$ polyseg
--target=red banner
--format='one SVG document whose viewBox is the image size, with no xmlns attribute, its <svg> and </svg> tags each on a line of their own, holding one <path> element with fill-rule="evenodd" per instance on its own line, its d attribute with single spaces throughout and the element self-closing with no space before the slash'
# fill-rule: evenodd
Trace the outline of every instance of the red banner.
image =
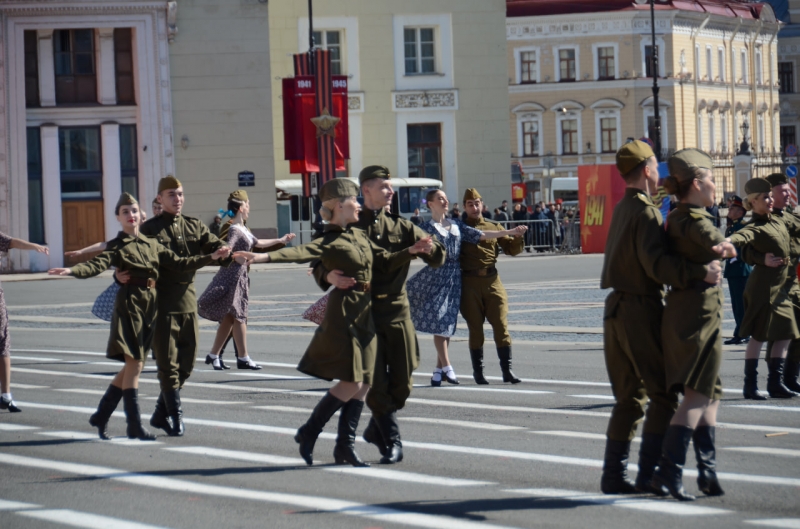
<svg viewBox="0 0 800 529">
<path fill-rule="evenodd" d="M 614 208 L 624 195 L 625 184 L 615 165 L 590 165 L 578 167 L 579 187 L 579 203 L 581 215 L 581 245 L 582 253 L 603 253 Z"/>
</svg>

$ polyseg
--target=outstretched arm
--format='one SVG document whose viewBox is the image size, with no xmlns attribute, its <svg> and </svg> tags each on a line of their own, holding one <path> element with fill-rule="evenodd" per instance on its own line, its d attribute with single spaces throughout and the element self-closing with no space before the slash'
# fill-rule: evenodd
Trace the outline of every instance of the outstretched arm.
<svg viewBox="0 0 800 529">
<path fill-rule="evenodd" d="M 508 236 L 515 237 L 521 237 L 527 230 L 527 226 L 521 225 L 510 230 L 492 231 L 484 231 L 480 238 L 481 241 L 495 239 Z"/>
<path fill-rule="evenodd" d="M 255 246 L 258 248 L 266 248 L 280 244 L 285 245 L 292 241 L 296 236 L 294 233 L 290 233 L 280 238 L 276 239 L 259 239 Z"/>
<path fill-rule="evenodd" d="M 49 249 L 45 246 L 33 243 L 20 239 L 16 238 L 12 238 L 9 248 L 16 249 L 27 250 L 31 250 L 35 251 L 49 255 Z"/>
<path fill-rule="evenodd" d="M 103 241 L 99 242 L 79 250 L 65 252 L 65 257 L 76 257 L 84 254 L 105 251 L 107 244 Z"/>
</svg>

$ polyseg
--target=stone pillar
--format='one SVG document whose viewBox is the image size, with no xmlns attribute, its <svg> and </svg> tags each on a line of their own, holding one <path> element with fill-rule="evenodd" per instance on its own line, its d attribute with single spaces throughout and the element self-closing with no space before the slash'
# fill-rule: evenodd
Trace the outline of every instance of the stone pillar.
<svg viewBox="0 0 800 529">
<path fill-rule="evenodd" d="M 744 185 L 752 176 L 752 165 L 754 157 L 750 155 L 736 155 L 733 160 L 735 175 L 735 190 L 736 194 L 742 197 L 746 196 L 744 192 Z"/>
<path fill-rule="evenodd" d="M 37 30 L 38 44 L 38 68 L 39 82 L 40 104 L 43 107 L 51 107 L 56 106 L 55 73 L 53 38 L 54 29 L 41 29 Z"/>
<path fill-rule="evenodd" d="M 50 251 L 49 260 L 50 267 L 61 267 L 63 263 L 63 227 L 61 195 L 58 126 L 44 124 L 40 129 L 41 138 L 42 170 L 43 205 L 44 217 L 45 239 Z"/>
<path fill-rule="evenodd" d="M 117 104 L 116 93 L 115 62 L 114 49 L 114 28 L 101 28 L 96 30 L 98 38 L 97 69 L 97 90 L 99 103 L 103 105 L 113 105 Z"/>
<path fill-rule="evenodd" d="M 102 162 L 103 182 L 104 219 L 107 235 L 117 232 L 118 223 L 113 210 L 122 191 L 121 186 L 121 169 L 119 127 L 118 123 L 102 123 L 101 128 Z M 145 208 L 145 203 L 140 205 Z"/>
</svg>

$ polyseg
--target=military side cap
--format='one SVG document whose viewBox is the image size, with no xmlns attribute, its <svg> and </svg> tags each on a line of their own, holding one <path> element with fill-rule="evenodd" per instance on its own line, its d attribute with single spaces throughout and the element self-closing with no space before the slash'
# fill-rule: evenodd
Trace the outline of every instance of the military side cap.
<svg viewBox="0 0 800 529">
<path fill-rule="evenodd" d="M 125 192 L 121 194 L 115 207 L 115 210 L 118 215 L 119 210 L 122 206 L 138 204 L 138 202 L 130 193 Z"/>
<path fill-rule="evenodd" d="M 745 192 L 747 195 L 759 193 L 766 193 L 771 191 L 772 187 L 770 183 L 766 179 L 762 178 L 752 178 L 745 183 Z"/>
<path fill-rule="evenodd" d="M 742 208 L 744 208 L 743 202 L 742 198 L 734 194 L 731 198 L 730 206 L 732 207 L 736 206 Z"/>
<path fill-rule="evenodd" d="M 773 187 L 780 185 L 788 184 L 789 183 L 788 179 L 786 175 L 782 173 L 773 173 L 765 178 L 770 184 Z"/>
<path fill-rule="evenodd" d="M 325 202 L 329 200 L 345 198 L 359 195 L 359 186 L 347 178 L 335 178 L 325 183 L 321 188 L 319 192 L 319 197 L 322 202 Z"/>
<path fill-rule="evenodd" d="M 676 152 L 669 158 L 667 163 L 670 175 L 681 181 L 687 180 L 695 178 L 695 169 L 713 169 L 713 159 L 705 152 L 695 148 L 687 148 Z"/>
<path fill-rule="evenodd" d="M 228 201 L 236 201 L 245 202 L 249 200 L 248 196 L 246 191 L 242 190 L 237 190 L 233 192 L 228 196 Z"/>
<path fill-rule="evenodd" d="M 169 175 L 159 180 L 158 191 L 159 194 L 166 190 L 176 189 L 183 186 L 178 179 L 171 175 Z"/>
<path fill-rule="evenodd" d="M 463 203 L 472 200 L 481 200 L 482 198 L 477 189 L 473 188 L 468 188 L 465 192 L 463 199 Z"/>
<path fill-rule="evenodd" d="M 642 163 L 655 155 L 651 147 L 646 143 L 639 140 L 635 140 L 622 146 L 616 153 L 616 165 L 621 175 L 626 175 Z"/>
<path fill-rule="evenodd" d="M 387 179 L 391 179 L 391 175 L 389 170 L 387 167 L 378 165 L 374 165 L 363 168 L 359 175 L 359 183 L 363 185 L 364 182 L 373 179 L 378 178 Z"/>
</svg>

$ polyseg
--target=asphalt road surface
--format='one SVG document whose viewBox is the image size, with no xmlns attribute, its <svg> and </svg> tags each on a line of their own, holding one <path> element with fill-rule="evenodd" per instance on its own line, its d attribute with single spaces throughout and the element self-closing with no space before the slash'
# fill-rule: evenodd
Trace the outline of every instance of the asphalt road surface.
<svg viewBox="0 0 800 529">
<path fill-rule="evenodd" d="M 313 468 L 303 464 L 292 437 L 329 384 L 303 376 L 294 369 L 315 328 L 298 315 L 321 295 L 303 267 L 265 267 L 252 271 L 251 310 L 248 337 L 251 356 L 265 367 L 260 371 L 213 371 L 202 362 L 214 338 L 215 324 L 203 321 L 197 367 L 182 393 L 187 431 L 185 438 L 159 437 L 156 442 L 127 441 L 121 404 L 109 425 L 113 441 L 100 441 L 87 421 L 119 365 L 103 357 L 109 325 L 90 315 L 92 300 L 110 284 L 110 278 L 18 281 L 6 276 L 3 285 L 10 314 L 13 365 L 12 390 L 23 413 L 0 412 L 0 525 L 3 529 L 69 527 L 100 528 L 358 528 L 585 527 L 614 529 L 640 527 L 800 527 L 800 399 L 755 403 L 741 399 L 743 347 L 727 347 L 721 373 L 726 392 L 719 414 L 718 465 L 725 496 L 686 503 L 646 496 L 606 497 L 598 492 L 606 423 L 613 402 L 602 356 L 602 303 L 606 293 L 598 288 L 602 256 L 524 256 L 502 259 L 498 268 L 510 294 L 510 323 L 514 344 L 514 370 L 525 382 L 514 386 L 503 384 L 492 346 L 485 348 L 490 386 L 476 386 L 472 379 L 464 324 L 453 341 L 451 356 L 462 385 L 432 388 L 428 381 L 436 359 L 431 337 L 421 334 L 422 362 L 408 406 L 399 414 L 406 459 L 396 466 L 382 466 L 375 448 L 360 441 L 356 448 L 373 466 L 365 470 L 333 465 L 335 417 L 317 443 Z M 139 388 L 145 423 L 159 393 L 153 362 L 147 364 Z M 684 481 L 689 492 L 696 492 L 694 458 L 690 450 Z M 729 337 L 734 323 L 727 303 L 724 329 Z M 213 275 L 198 274 L 197 288 L 202 291 Z M 761 387 L 765 385 L 766 366 L 761 363 Z M 639 442 L 634 442 L 631 460 L 635 464 Z M 230 348 L 225 357 L 234 364 Z"/>
</svg>

